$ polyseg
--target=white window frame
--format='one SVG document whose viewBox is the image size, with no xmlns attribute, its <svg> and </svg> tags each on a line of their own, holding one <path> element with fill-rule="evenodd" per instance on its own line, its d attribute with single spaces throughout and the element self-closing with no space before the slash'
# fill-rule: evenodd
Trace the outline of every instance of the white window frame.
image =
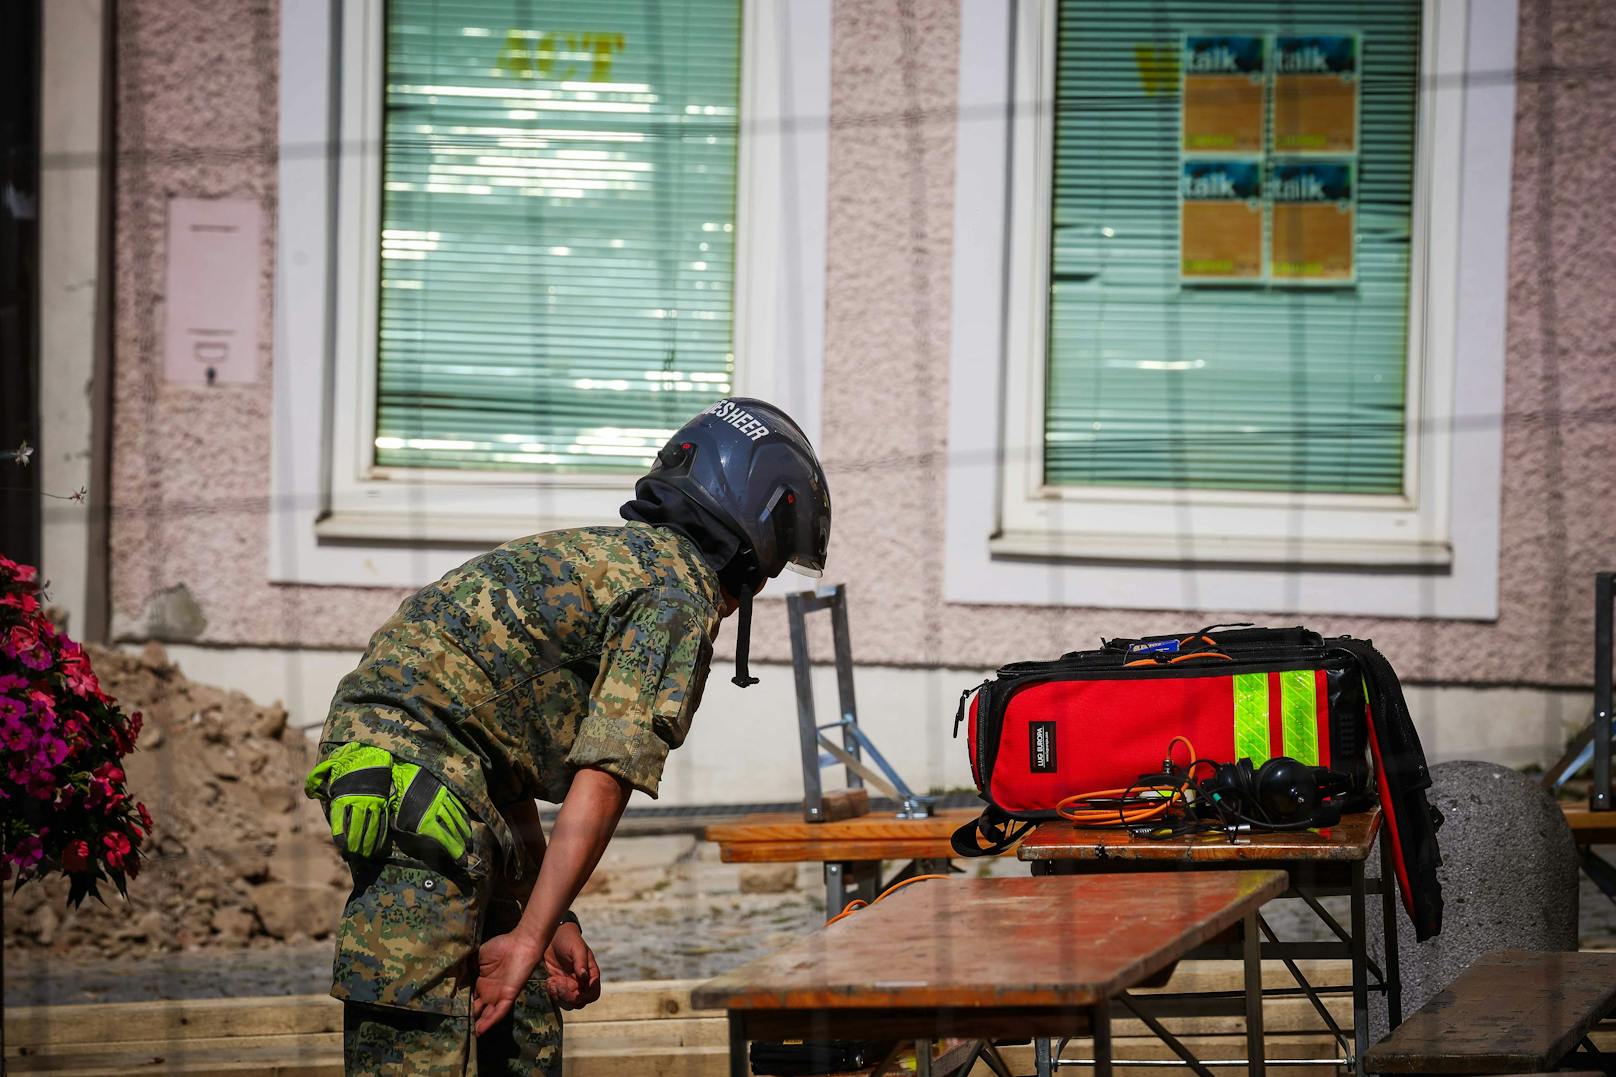
<svg viewBox="0 0 1616 1077">
<path fill-rule="evenodd" d="M 1415 182 L 1405 449 L 1405 492 L 1395 497 L 1046 486 L 1042 478 L 1052 171 L 1050 156 L 1056 0 L 1022 0 L 1011 8 L 985 0 L 964 0 L 956 211 L 948 552 L 945 592 L 954 601 L 1047 602 L 1086 593 L 1083 604 L 1139 608 L 1207 608 L 1357 612 L 1401 616 L 1496 616 L 1498 512 L 1511 132 L 1494 119 L 1512 116 L 1516 0 L 1425 0 Z M 1468 71 L 1486 71 L 1484 81 L 1463 78 Z"/>
<path fill-rule="evenodd" d="M 495 543 L 537 530 L 615 521 L 632 481 L 624 476 L 380 467 L 373 462 L 382 142 L 384 0 L 282 0 L 280 217 L 277 253 L 274 453 L 271 576 L 278 581 L 407 585 Z M 735 393 L 773 399 L 791 412 L 814 438 L 818 430 L 822 360 L 830 35 L 829 0 L 743 0 L 734 313 Z"/>
</svg>

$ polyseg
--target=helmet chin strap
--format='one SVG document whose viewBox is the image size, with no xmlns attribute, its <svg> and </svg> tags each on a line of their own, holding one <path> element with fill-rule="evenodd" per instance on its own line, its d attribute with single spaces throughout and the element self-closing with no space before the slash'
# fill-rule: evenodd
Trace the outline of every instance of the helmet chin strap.
<svg viewBox="0 0 1616 1077">
<path fill-rule="evenodd" d="M 738 608 L 740 617 L 737 634 L 736 653 L 736 673 L 731 682 L 742 688 L 759 683 L 757 678 L 750 676 L 748 663 L 750 630 L 751 624 L 753 587 L 748 583 L 741 586 L 738 598 Z"/>
</svg>

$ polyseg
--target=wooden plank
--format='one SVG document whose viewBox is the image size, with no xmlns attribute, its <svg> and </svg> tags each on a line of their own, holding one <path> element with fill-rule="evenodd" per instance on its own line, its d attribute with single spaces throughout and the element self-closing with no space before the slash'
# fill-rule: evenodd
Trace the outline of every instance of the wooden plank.
<svg viewBox="0 0 1616 1077">
<path fill-rule="evenodd" d="M 1481 956 L 1452 983 L 1367 1054 L 1368 1067 L 1371 1071 L 1397 1073 L 1486 1074 L 1549 1071 L 1601 1017 L 1616 1008 L 1616 953 L 1543 953 L 1504 951 Z"/>
<path fill-rule="evenodd" d="M 97 1044 L 125 1040 L 135 1035 L 147 1040 L 177 1040 L 193 1036 L 246 1037 L 285 1034 L 312 1035 L 342 1031 L 342 1003 L 326 995 L 288 997 L 172 1000 L 133 1003 L 7 1008 L 3 1017 L 8 1054 L 13 1045 L 70 1042 Z"/>
<path fill-rule="evenodd" d="M 311 1049 L 321 1047 L 340 1053 L 340 1032 L 248 1037 L 193 1036 L 178 1040 L 148 1039 L 139 1028 L 130 1030 L 131 1039 L 101 1043 L 70 1042 L 7 1046 L 8 1062 L 25 1070 L 38 1067 L 33 1059 L 97 1056 L 114 1060 L 132 1056 L 170 1057 L 180 1053 L 195 1053 L 234 1045 L 254 1048 L 259 1054 L 276 1054 L 271 1048 L 280 1046 L 279 1058 L 294 1059 L 308 1056 Z M 575 1021 L 578 1012 L 563 1014 L 566 1048 L 595 1053 L 621 1048 L 659 1048 L 668 1050 L 721 1045 L 727 1042 L 727 1020 L 722 1016 L 648 1020 Z M 1305 998 L 1289 997 L 1269 1001 L 1265 1006 L 1265 1028 L 1272 1033 L 1316 1031 L 1320 1026 L 1319 1018 Z M 1244 1016 L 1169 1017 L 1175 1032 L 1184 1035 L 1238 1035 L 1244 1031 Z M 1144 1023 L 1122 1015 L 1120 1009 L 1112 1027 L 1116 1036 L 1148 1036 Z M 1344 1025 L 1351 1024 L 1350 999 L 1334 996 L 1326 1001 L 1331 1014 Z"/>
<path fill-rule="evenodd" d="M 342 1003 L 325 995 L 282 997 L 180 1000 L 45 1007 L 17 1007 L 6 1010 L 4 1024 L 8 1055 L 18 1046 L 57 1043 L 106 1044 L 134 1039 L 163 1041 L 204 1037 L 248 1037 L 287 1034 L 309 1035 L 342 1031 Z M 630 981 L 607 985 L 598 1003 L 564 1015 L 569 1026 L 601 1022 L 641 1021 L 701 1016 L 722 1017 L 721 1011 L 696 1012 L 690 1005 L 690 991 L 699 981 Z"/>
<path fill-rule="evenodd" d="M 921 819 L 900 819 L 884 813 L 828 822 L 810 823 L 793 813 L 756 813 L 706 827 L 706 840 L 721 844 L 757 841 L 826 842 L 848 839 L 894 839 L 905 840 L 946 839 L 962 824 L 977 817 L 979 811 L 954 809 Z"/>
<path fill-rule="evenodd" d="M 1591 811 L 1584 805 L 1561 804 L 1576 843 L 1580 845 L 1616 844 L 1616 811 Z"/>
<path fill-rule="evenodd" d="M 1137 983 L 1285 890 L 1287 879 L 1280 871 L 1227 871 L 1156 876 L 1110 875 L 959 879 L 910 886 L 863 911 L 825 927 L 781 951 L 704 984 L 691 995 L 697 1007 L 771 1010 L 892 1007 L 1080 1007 Z"/>
<path fill-rule="evenodd" d="M 827 792 L 822 795 L 822 808 L 825 820 L 836 821 L 865 816 L 870 813 L 869 793 L 865 788 L 841 789 Z"/>
<path fill-rule="evenodd" d="M 1221 834 L 1156 840 L 1120 830 L 1082 830 L 1067 821 L 1041 823 L 1021 842 L 1017 856 L 1024 861 L 1067 860 L 1091 861 L 1110 860 L 1211 862 L 1366 861 L 1380 824 L 1380 810 L 1376 809 L 1344 817 L 1339 825 L 1326 831 L 1273 832 L 1244 835 L 1234 844 Z"/>
<path fill-rule="evenodd" d="M 874 861 L 905 861 L 919 859 L 953 859 L 956 855 L 947 839 L 906 839 L 838 840 L 831 842 L 793 841 L 747 842 L 720 845 L 721 860 L 728 863 L 774 863 Z"/>
<path fill-rule="evenodd" d="M 272 1036 L 259 1038 L 257 1042 L 245 1039 L 211 1038 L 206 1046 L 184 1043 L 159 1043 L 152 1047 L 122 1046 L 106 1050 L 96 1050 L 86 1047 L 71 1052 L 7 1057 L 6 1070 L 10 1073 L 68 1074 L 217 1073 L 252 1071 L 281 1074 L 341 1073 L 341 1032 L 304 1036 Z"/>
</svg>

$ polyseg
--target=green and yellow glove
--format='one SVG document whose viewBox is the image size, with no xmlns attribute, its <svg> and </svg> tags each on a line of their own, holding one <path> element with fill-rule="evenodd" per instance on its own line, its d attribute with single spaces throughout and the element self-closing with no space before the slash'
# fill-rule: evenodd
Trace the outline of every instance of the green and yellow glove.
<svg viewBox="0 0 1616 1077">
<path fill-rule="evenodd" d="M 331 755 L 313 768 L 304 782 L 306 796 L 324 800 L 333 837 L 339 848 L 350 854 L 370 857 L 381 847 L 388 829 L 389 801 L 393 780 L 393 760 L 384 749 L 358 743 L 347 743 L 337 747 Z"/>
<path fill-rule="evenodd" d="M 390 830 L 431 839 L 457 862 L 465 855 L 471 836 L 467 812 L 460 800 L 429 772 L 412 763 L 395 762 L 386 750 L 356 742 L 339 745 L 330 756 L 313 767 L 305 781 L 305 795 L 324 801 L 334 840 L 344 852 L 368 858 L 380 850 Z"/>
<path fill-rule="evenodd" d="M 391 816 L 394 828 L 400 832 L 417 834 L 435 841 L 455 860 L 463 859 L 471 839 L 471 831 L 465 807 L 456 795 L 448 789 L 433 775 L 412 763 L 396 763 L 392 769 Z"/>
</svg>

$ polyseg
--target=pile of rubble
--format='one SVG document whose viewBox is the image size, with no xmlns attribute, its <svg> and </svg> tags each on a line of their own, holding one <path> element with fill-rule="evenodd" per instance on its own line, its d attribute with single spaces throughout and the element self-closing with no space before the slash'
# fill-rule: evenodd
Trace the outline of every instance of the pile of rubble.
<svg viewBox="0 0 1616 1077">
<path fill-rule="evenodd" d="M 138 654 L 90 647 L 92 662 L 103 687 L 127 712 L 142 711 L 145 719 L 137 750 L 124 760 L 131 796 L 146 803 L 156 823 L 141 873 L 130 885 L 128 902 L 104 883 L 104 905 L 90 898 L 77 911 L 65 908 L 66 879 L 30 883 L 4 898 L 4 947 L 113 957 L 127 952 L 272 945 L 327 937 L 334 930 L 348 888 L 348 875 L 331 843 L 318 807 L 301 794 L 302 777 L 314 761 L 304 734 L 289 727 L 284 708 L 259 706 L 242 694 L 187 680 L 155 642 Z"/>
</svg>

